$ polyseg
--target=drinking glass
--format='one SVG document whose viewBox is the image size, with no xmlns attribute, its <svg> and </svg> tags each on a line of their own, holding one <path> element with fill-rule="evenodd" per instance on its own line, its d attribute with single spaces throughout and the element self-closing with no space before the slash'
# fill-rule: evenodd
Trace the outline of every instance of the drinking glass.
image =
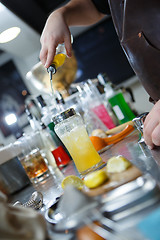
<svg viewBox="0 0 160 240">
<path fill-rule="evenodd" d="M 20 148 L 21 148 L 21 152 L 18 157 L 31 182 L 33 183 L 37 183 L 42 181 L 49 177 L 50 172 L 49 171 L 47 160 L 45 153 L 41 147 L 43 143 L 41 143 L 40 135 L 37 136 L 36 134 L 32 134 L 28 135 L 25 135 L 19 139 L 18 140 L 14 145 Z"/>
<path fill-rule="evenodd" d="M 102 165 L 102 160 L 100 156 L 95 149 L 87 133 L 85 126 L 81 117 L 79 114 L 76 114 L 75 109 L 71 108 L 54 117 L 53 120 L 55 124 L 55 131 L 66 147 L 71 155 L 76 166 L 80 174 L 83 175 L 87 174 L 88 172 L 96 169 Z"/>
</svg>

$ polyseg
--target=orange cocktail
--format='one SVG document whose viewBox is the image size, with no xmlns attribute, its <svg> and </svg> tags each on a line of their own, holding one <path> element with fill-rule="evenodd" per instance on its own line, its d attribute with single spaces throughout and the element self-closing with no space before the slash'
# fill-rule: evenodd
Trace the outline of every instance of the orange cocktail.
<svg viewBox="0 0 160 240">
<path fill-rule="evenodd" d="M 70 153 L 73 159 L 78 171 L 83 175 L 92 170 L 97 168 L 98 167 L 102 164 L 102 160 L 101 158 L 95 149 L 91 141 L 90 140 L 86 130 L 84 126 L 78 126 L 75 128 L 71 130 L 73 131 L 67 132 L 61 136 L 61 139 Z"/>
</svg>

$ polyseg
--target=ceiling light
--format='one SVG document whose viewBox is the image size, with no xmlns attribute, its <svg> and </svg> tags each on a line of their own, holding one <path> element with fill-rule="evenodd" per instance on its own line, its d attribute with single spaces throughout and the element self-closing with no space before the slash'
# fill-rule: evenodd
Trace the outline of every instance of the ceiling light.
<svg viewBox="0 0 160 240">
<path fill-rule="evenodd" d="M 17 118 L 15 114 L 11 113 L 12 114 L 8 114 L 5 118 L 5 122 L 6 120 L 7 125 L 11 125 L 17 122 Z"/>
<path fill-rule="evenodd" d="M 21 30 L 19 27 L 13 27 L 11 28 L 10 28 L 4 31 L 0 34 L 0 43 L 4 43 L 8 42 L 12 40 L 18 36 Z"/>
<path fill-rule="evenodd" d="M 0 5 L 0 12 L 4 11 L 6 8 L 1 2 Z"/>
</svg>

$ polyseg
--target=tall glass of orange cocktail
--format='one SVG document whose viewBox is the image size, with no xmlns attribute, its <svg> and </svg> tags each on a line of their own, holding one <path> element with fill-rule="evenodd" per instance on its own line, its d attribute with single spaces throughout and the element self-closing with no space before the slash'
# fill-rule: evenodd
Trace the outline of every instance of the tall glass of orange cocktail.
<svg viewBox="0 0 160 240">
<path fill-rule="evenodd" d="M 72 157 L 77 169 L 81 175 L 84 175 L 89 172 L 96 169 L 102 164 L 102 160 L 101 158 L 95 149 L 89 137 L 82 119 L 80 115 L 76 114 L 75 110 L 72 108 L 66 111 L 61 113 L 53 118 L 53 122 L 55 123 L 55 131 L 68 150 Z"/>
</svg>

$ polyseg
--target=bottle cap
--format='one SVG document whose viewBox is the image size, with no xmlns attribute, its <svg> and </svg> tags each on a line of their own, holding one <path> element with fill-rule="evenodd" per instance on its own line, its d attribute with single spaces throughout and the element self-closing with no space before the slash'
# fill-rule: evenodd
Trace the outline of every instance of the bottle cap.
<svg viewBox="0 0 160 240">
<path fill-rule="evenodd" d="M 38 101 L 39 106 L 42 108 L 47 106 L 47 104 L 46 104 L 44 99 L 43 99 L 42 95 L 40 95 L 36 97 Z"/>
<path fill-rule="evenodd" d="M 50 76 L 50 80 L 52 80 L 52 74 L 53 76 L 56 72 L 56 68 L 54 64 L 53 64 L 48 67 L 50 68 L 47 68 L 47 72 L 48 72 Z"/>
<path fill-rule="evenodd" d="M 69 108 L 71 109 L 68 109 L 63 112 L 62 112 L 59 114 L 53 117 L 53 120 L 52 118 L 54 125 L 55 123 L 55 125 L 64 120 L 76 114 L 76 112 L 73 108 Z"/>
</svg>

